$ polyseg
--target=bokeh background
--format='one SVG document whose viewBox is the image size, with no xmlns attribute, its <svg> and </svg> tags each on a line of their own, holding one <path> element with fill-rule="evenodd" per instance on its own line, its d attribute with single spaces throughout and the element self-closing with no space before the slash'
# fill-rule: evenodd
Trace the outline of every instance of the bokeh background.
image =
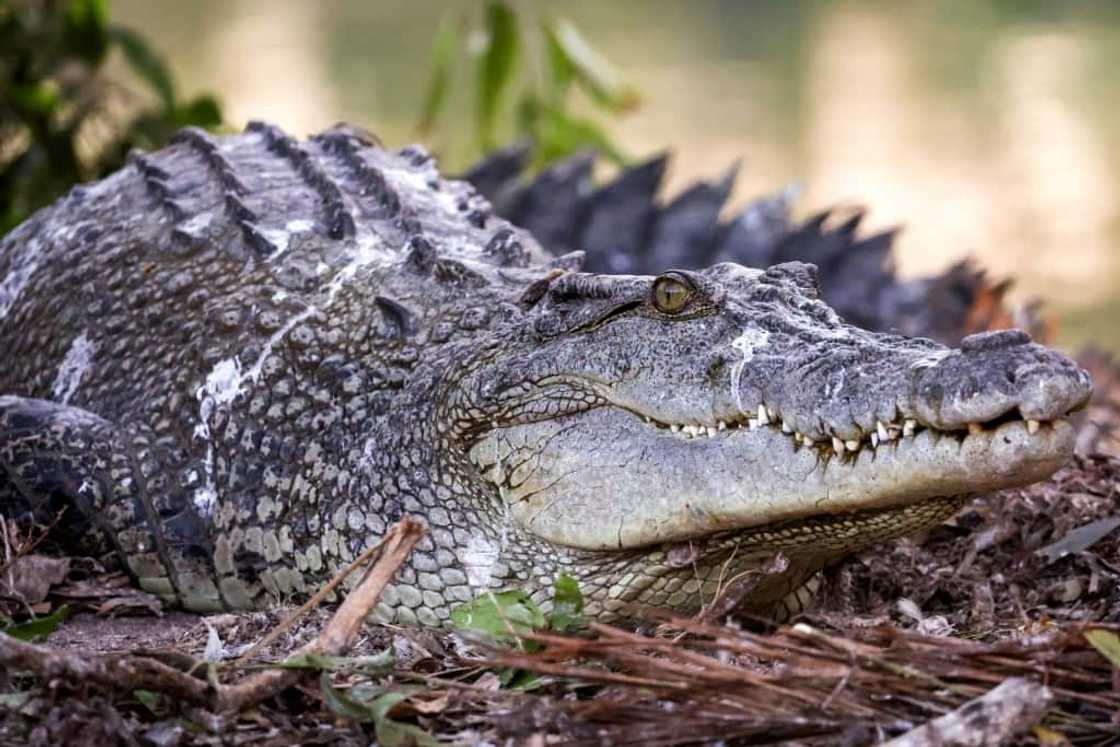
<svg viewBox="0 0 1120 747">
<path fill-rule="evenodd" d="M 867 206 L 869 229 L 903 224 L 897 263 L 905 276 L 933 272 L 964 256 L 974 256 L 996 276 L 1015 276 L 1017 298 L 1039 297 L 1059 319 L 1059 342 L 1074 346 L 1091 339 L 1120 351 L 1120 3 L 1013 0 L 952 0 L 906 3 L 866 0 L 750 2 L 739 0 L 522 2 L 518 12 L 567 16 L 642 94 L 642 105 L 631 114 L 603 122 L 620 147 L 636 158 L 667 149 L 673 151 L 672 189 L 696 178 L 714 178 L 739 158 L 743 164 L 732 205 L 793 182 L 801 186 L 801 214 L 839 203 Z M 414 139 L 439 18 L 460 3 L 419 0 L 196 0 L 189 2 L 115 0 L 112 16 L 147 36 L 167 57 L 184 93 L 215 91 L 232 125 L 262 117 L 303 135 L 344 120 L 363 125 L 394 146 Z M 467 150 L 446 125 L 432 144 L 450 170 L 463 166 Z M 470 117 L 462 101 L 448 115 Z"/>
</svg>

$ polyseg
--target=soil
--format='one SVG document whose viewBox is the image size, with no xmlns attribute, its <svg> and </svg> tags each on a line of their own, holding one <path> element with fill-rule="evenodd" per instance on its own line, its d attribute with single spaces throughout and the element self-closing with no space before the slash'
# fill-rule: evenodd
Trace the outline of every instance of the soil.
<svg viewBox="0 0 1120 747">
<path fill-rule="evenodd" d="M 1120 730 L 1120 671 L 1085 641 L 1085 627 L 1120 628 L 1120 459 L 1084 455 L 1043 484 L 977 498 L 953 519 L 923 534 L 853 558 L 829 571 L 815 607 L 780 629 L 759 629 L 747 620 L 720 628 L 646 622 L 634 633 L 603 628 L 548 642 L 536 653 L 480 646 L 452 633 L 371 627 L 352 652 L 354 657 L 393 651 L 393 668 L 373 675 L 340 668 L 322 685 L 313 673 L 304 684 L 241 714 L 221 715 L 135 691 L 105 692 L 74 682 L 0 673 L 0 744 L 179 744 L 422 743 L 430 735 L 455 743 L 706 744 L 728 743 L 867 744 L 905 731 L 1016 674 L 1013 661 L 1035 676 L 1047 666 L 1059 699 L 1045 722 L 1020 738 L 1022 744 L 1107 744 Z M 131 589 L 119 574 L 87 559 L 71 559 L 68 575 L 37 604 L 41 612 L 65 602 L 76 611 L 48 637 L 49 646 L 75 654 L 163 650 L 223 663 L 212 674 L 227 682 L 244 674 L 228 664 L 280 623 L 291 610 L 203 617 L 172 610 L 154 611 L 149 597 Z M 953 687 L 913 691 L 909 679 L 892 680 L 873 665 L 846 661 L 846 677 L 862 684 L 843 689 L 847 719 L 837 716 L 826 688 L 809 711 L 795 700 L 768 701 L 773 684 L 811 695 L 839 664 L 827 651 L 861 645 L 869 660 L 904 657 L 891 666 L 912 667 Z M 331 613 L 318 608 L 255 658 L 275 662 L 315 637 Z M 330 695 L 330 685 L 359 702 L 392 691 L 405 694 L 379 721 L 370 711 L 350 712 Z M 711 678 L 724 676 L 734 666 L 735 684 L 712 691 Z M 954 661 L 954 669 L 928 654 L 931 645 Z"/>
</svg>

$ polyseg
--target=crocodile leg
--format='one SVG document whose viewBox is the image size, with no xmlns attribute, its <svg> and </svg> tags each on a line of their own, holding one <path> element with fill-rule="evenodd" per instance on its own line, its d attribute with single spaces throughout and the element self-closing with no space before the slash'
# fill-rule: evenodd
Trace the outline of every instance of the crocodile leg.
<svg viewBox="0 0 1120 747">
<path fill-rule="evenodd" d="M 87 410 L 38 399 L 0 396 L 0 507 L 9 516 L 29 516 L 39 523 L 51 523 L 62 512 L 55 531 L 68 546 L 98 555 L 114 551 L 143 588 L 169 601 L 176 601 L 200 609 L 222 609 L 216 589 L 207 593 L 213 586 L 205 566 L 193 568 L 175 542 L 181 534 L 153 503 L 145 473 L 152 472 L 141 468 L 143 439 Z M 196 566 L 205 553 L 196 552 Z"/>
</svg>

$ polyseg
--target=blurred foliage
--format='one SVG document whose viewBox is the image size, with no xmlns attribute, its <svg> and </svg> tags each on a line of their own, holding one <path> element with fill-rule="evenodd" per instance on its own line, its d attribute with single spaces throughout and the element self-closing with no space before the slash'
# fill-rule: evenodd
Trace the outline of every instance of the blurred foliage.
<svg viewBox="0 0 1120 747">
<path fill-rule="evenodd" d="M 68 605 L 63 604 L 47 616 L 39 617 L 32 620 L 16 624 L 0 617 L 0 633 L 11 636 L 21 641 L 31 641 L 48 637 L 66 617 L 69 611 Z"/>
<path fill-rule="evenodd" d="M 583 625 L 583 597 L 577 581 L 562 573 L 554 582 L 551 612 L 547 616 L 524 590 L 515 588 L 497 592 L 487 592 L 466 603 L 456 606 L 451 613 L 451 626 L 462 631 L 472 631 L 498 641 L 512 640 L 525 650 L 534 650 L 538 648 L 534 641 L 521 638 L 527 633 L 537 630 L 550 630 L 556 632 L 566 632 Z"/>
<path fill-rule="evenodd" d="M 503 138 L 527 139 L 532 143 L 537 167 L 585 148 L 594 148 L 619 164 L 626 158 L 596 121 L 575 112 L 573 93 L 579 89 L 594 109 L 618 117 L 636 108 L 641 101 L 637 91 L 623 80 L 612 64 L 589 44 L 573 24 L 561 18 L 534 18 L 529 13 L 530 6 L 517 6 L 505 0 L 490 0 L 485 5 L 452 12 L 445 16 L 437 33 L 432 58 L 432 69 L 418 127 L 427 136 L 436 126 L 460 80 L 466 84 L 459 89 L 473 92 L 475 116 L 473 158 L 493 150 Z M 448 123 L 449 127 L 461 127 L 461 123 Z"/>
<path fill-rule="evenodd" d="M 383 747 L 438 747 L 442 743 L 419 727 L 390 719 L 389 714 L 392 708 L 415 692 L 418 688 L 401 688 L 385 691 L 378 687 L 357 685 L 344 690 L 335 688 L 328 673 L 324 671 L 320 678 L 320 688 L 324 703 L 333 714 L 341 718 L 360 722 L 373 722 L 377 744 Z"/>
<path fill-rule="evenodd" d="M 188 125 L 215 127 L 222 122 L 218 101 L 207 95 L 181 102 L 165 62 L 139 34 L 108 21 L 108 0 L 0 0 L 0 236 L 7 232 L 35 210 L 53 201 L 73 184 L 102 176 L 118 168 L 131 148 L 157 149 L 179 128 Z M 108 72 L 114 52 L 119 52 L 128 75 L 115 77 Z"/>
<path fill-rule="evenodd" d="M 163 145 L 176 130 L 189 124 L 213 128 L 222 122 L 220 107 L 211 95 L 182 101 L 162 56 L 140 34 L 109 21 L 109 0 L 0 0 L 0 236 L 75 184 L 101 177 L 120 167 L 130 148 L 154 149 Z M 450 97 L 466 90 L 475 111 L 470 158 L 477 157 L 511 139 L 527 139 L 533 144 L 536 167 L 585 148 L 594 148 L 620 164 L 625 158 L 591 114 L 622 115 L 639 105 L 638 94 L 568 20 L 534 16 L 533 5 L 515 5 L 505 0 L 490 0 L 447 13 L 437 34 L 432 59 L 432 72 L 421 114 L 420 130 L 429 135 L 440 123 Z M 464 123 L 447 121 L 441 125 L 460 131 Z"/>
</svg>

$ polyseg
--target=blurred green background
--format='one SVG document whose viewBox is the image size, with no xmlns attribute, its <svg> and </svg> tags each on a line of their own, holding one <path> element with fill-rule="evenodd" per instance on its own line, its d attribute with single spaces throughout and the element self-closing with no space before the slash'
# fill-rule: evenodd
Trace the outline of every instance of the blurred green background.
<svg viewBox="0 0 1120 747">
<path fill-rule="evenodd" d="M 1094 339 L 1120 351 L 1120 2 L 965 0 L 903 3 L 868 0 L 745 2 L 741 0 L 514 2 L 519 15 L 569 18 L 642 94 L 641 106 L 625 116 L 597 119 L 626 154 L 639 158 L 667 148 L 673 152 L 672 190 L 693 179 L 715 177 L 737 158 L 744 162 L 733 203 L 796 182 L 802 186 L 801 212 L 845 202 L 869 207 L 869 228 L 904 224 L 897 260 L 904 275 L 932 272 L 965 255 L 976 256 L 995 276 L 1015 275 L 1018 298 L 1040 297 L 1060 319 L 1060 341 L 1071 345 Z M 227 123 L 238 127 L 251 118 L 269 119 L 300 135 L 346 120 L 363 125 L 394 146 L 414 140 L 438 27 L 446 13 L 472 9 L 470 3 L 427 0 L 115 0 L 111 17 L 141 34 L 167 58 L 183 98 L 213 91 Z M 451 170 L 462 167 L 471 150 L 471 122 L 470 95 L 454 90 L 440 125 L 426 140 Z"/>
</svg>

